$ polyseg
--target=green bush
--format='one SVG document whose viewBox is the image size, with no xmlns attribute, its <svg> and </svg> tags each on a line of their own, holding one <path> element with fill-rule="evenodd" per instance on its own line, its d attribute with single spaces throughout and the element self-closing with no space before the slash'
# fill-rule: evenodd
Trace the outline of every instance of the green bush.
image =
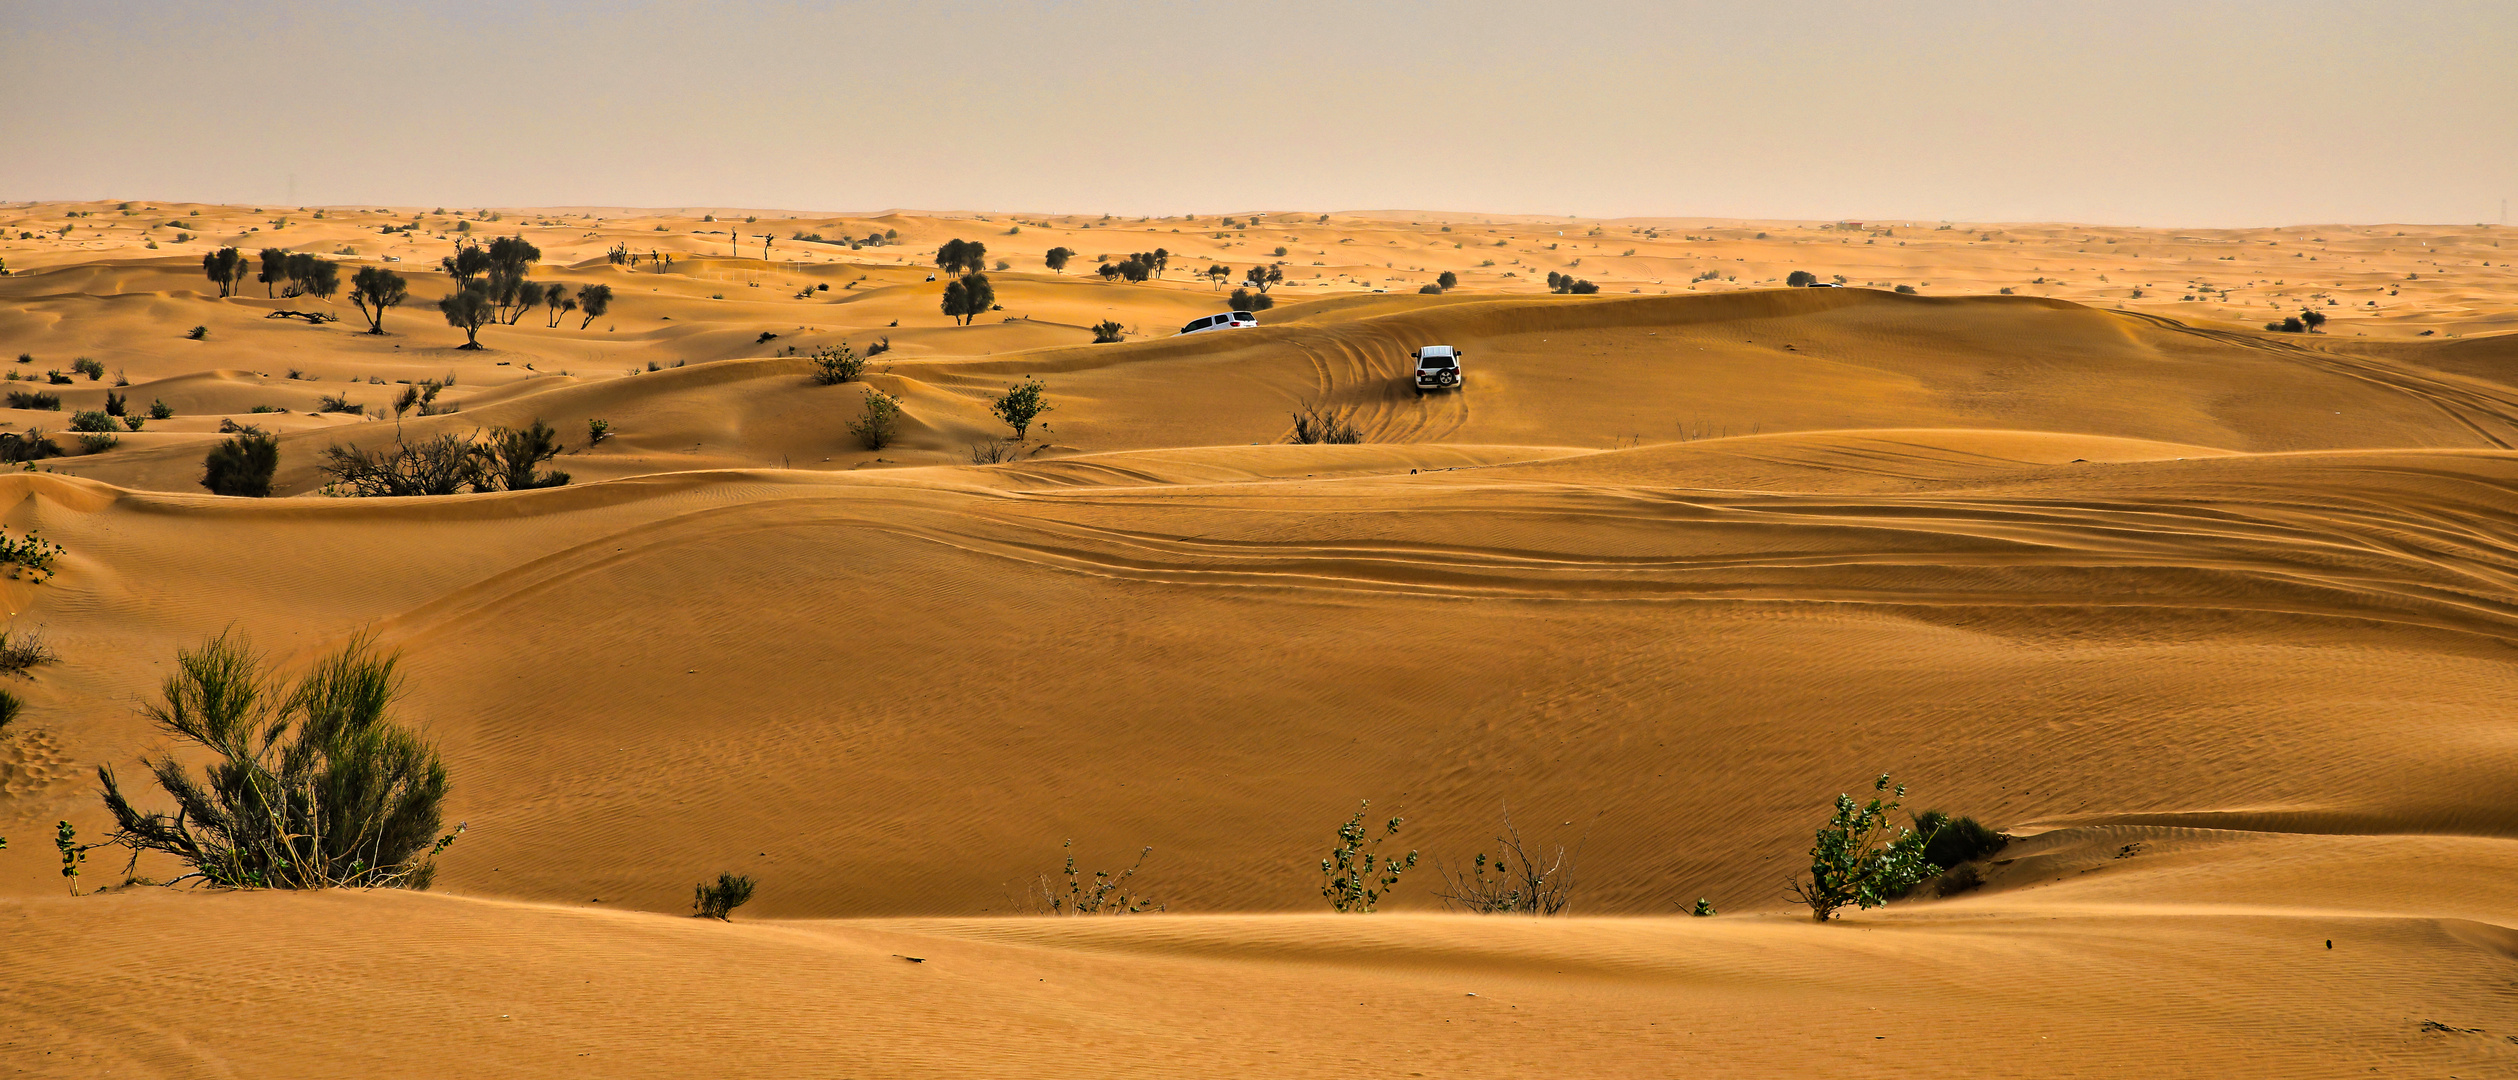
<svg viewBox="0 0 2518 1080">
<path fill-rule="evenodd" d="M 557 471 L 538 472 L 539 466 L 559 455 L 563 449 L 555 431 L 537 417 L 524 429 L 495 428 L 479 450 L 485 461 L 484 477 L 495 487 L 485 486 L 480 490 L 500 489 L 518 491 L 563 486 L 570 482 L 568 473 Z"/>
<path fill-rule="evenodd" d="M 1115 343 L 1123 340 L 1124 328 L 1117 321 L 1105 320 L 1092 327 L 1094 335 L 1093 343 Z"/>
<path fill-rule="evenodd" d="M 1014 436 L 1018 440 L 1026 438 L 1028 428 L 1033 421 L 1054 408 L 1047 404 L 1043 395 L 1044 385 L 1029 376 L 1024 381 L 1012 387 L 989 405 L 991 412 L 1012 428 Z"/>
<path fill-rule="evenodd" d="M 2003 849 L 2011 841 L 2008 836 L 1981 824 L 1971 817 L 1953 817 L 1940 810 L 1929 810 L 1915 817 L 1914 832 L 1925 838 L 1923 852 L 1925 860 L 1937 867 L 1946 869 L 1987 858 Z"/>
<path fill-rule="evenodd" d="M 86 375 L 90 381 L 100 380 L 106 371 L 100 361 L 85 357 L 75 359 L 72 368 L 73 372 Z"/>
<path fill-rule="evenodd" d="M 179 655 L 177 671 L 164 682 L 161 701 L 144 710 L 160 728 L 216 757 L 198 778 L 170 753 L 148 764 L 155 781 L 178 808 L 174 813 L 141 812 L 125 797 L 110 766 L 98 767 L 103 799 L 117 826 L 107 843 L 176 857 L 190 869 L 166 884 L 194 878 L 221 888 L 428 887 L 436 858 L 464 828 L 438 835 L 449 775 L 434 746 L 388 716 L 402 686 L 395 655 L 379 655 L 365 637 L 318 661 L 292 688 L 273 684 L 260 657 L 243 641 L 223 634 Z"/>
<path fill-rule="evenodd" d="M 59 411 L 61 407 L 61 399 L 57 393 L 13 390 L 6 393 L 6 405 L 12 409 Z"/>
<path fill-rule="evenodd" d="M 120 430 L 120 425 L 115 417 L 103 411 L 87 410 L 74 413 L 69 427 L 71 431 L 86 433 L 111 432 Z"/>
<path fill-rule="evenodd" d="M 1788 287 L 1809 287 L 1818 284 L 1818 278 L 1814 273 L 1804 270 L 1794 270 L 1787 276 L 1786 283 Z"/>
<path fill-rule="evenodd" d="M 811 353 L 811 361 L 814 369 L 812 377 L 815 383 L 821 385 L 837 385 L 857 381 L 862 375 L 868 363 L 845 342 L 835 347 L 818 347 Z"/>
<path fill-rule="evenodd" d="M 1897 785 L 1892 796 L 1890 777 L 1884 773 L 1875 780 L 1873 799 L 1858 805 L 1850 795 L 1839 794 L 1832 819 L 1816 831 L 1809 876 L 1788 884 L 1787 895 L 1810 908 L 1815 921 L 1827 922 L 1845 905 L 1868 909 L 1912 890 L 1916 884 L 1940 870 L 1925 859 L 1924 849 L 1930 839 L 1905 828 L 1892 829 L 1886 817 L 1899 806 L 1906 789 Z"/>
<path fill-rule="evenodd" d="M 216 495 L 257 498 L 268 497 L 278 458 L 277 439 L 265 434 L 243 433 L 219 443 L 205 456 L 202 486 Z"/>
<path fill-rule="evenodd" d="M 714 883 L 703 881 L 696 886 L 693 905 L 694 917 L 707 918 L 728 921 L 731 911 L 747 903 L 753 895 L 756 883 L 748 876 L 722 872 Z"/>
<path fill-rule="evenodd" d="M 902 408 L 897 400 L 878 390 L 870 388 L 865 391 L 863 412 L 860 420 L 848 426 L 848 430 L 857 437 L 867 449 L 879 451 L 892 443 L 896 437 Z"/>
<path fill-rule="evenodd" d="M 1382 834 L 1373 836 L 1363 822 L 1370 800 L 1361 801 L 1358 811 L 1338 831 L 1338 846 L 1320 863 L 1324 881 L 1322 894 L 1339 913 L 1371 913 L 1407 871 L 1417 864 L 1419 853 L 1412 849 L 1403 857 L 1382 855 L 1379 846 L 1396 836 L 1405 818 L 1395 816 L 1387 819 Z"/>
</svg>

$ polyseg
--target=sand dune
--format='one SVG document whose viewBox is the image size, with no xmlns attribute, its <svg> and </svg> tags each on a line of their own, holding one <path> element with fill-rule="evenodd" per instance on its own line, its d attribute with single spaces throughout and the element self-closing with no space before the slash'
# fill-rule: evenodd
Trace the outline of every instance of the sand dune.
<svg viewBox="0 0 2518 1080">
<path fill-rule="evenodd" d="M 28 713 L 0 742 L 0 1061 L 31 1075 L 649 1075 L 729 1064 L 785 1075 L 1754 1074 L 1827 1067 L 1864 1075 L 2484 1075 L 2518 1060 L 2505 991 L 2518 972 L 2518 815 L 2502 797 L 2518 758 L 2504 721 L 2518 639 L 2518 367 L 2505 326 L 2512 281 L 2489 256 L 2495 230 L 2438 230 L 2422 255 L 2394 252 L 2393 227 L 2186 236 L 2054 226 L 1821 230 L 1808 223 L 1526 222 L 1427 215 L 1278 216 L 1263 228 L 1011 215 L 839 215 L 724 223 L 625 211 L 507 211 L 472 234 L 530 228 L 551 281 L 614 286 L 606 320 L 491 327 L 477 352 L 415 302 L 376 335 L 263 317 L 313 300 L 215 295 L 194 266 L 202 246 L 282 235 L 396 258 L 426 298 L 445 240 L 374 233 L 386 215 L 157 206 L 145 231 L 104 203 L 65 239 L 1 242 L 0 351 L 62 410 L 10 409 L 11 430 L 51 429 L 112 395 L 173 410 L 109 447 L 0 476 L 0 524 L 68 549 L 52 581 L 0 580 L 14 628 L 43 627 L 62 655 L 17 686 Z M 91 772 L 164 745 L 138 713 L 178 650 L 226 628 L 299 663 L 364 629 L 408 657 L 407 715 L 437 738 L 457 773 L 448 815 L 471 823 L 428 894 L 218 895 L 127 887 L 71 900 L 42 842 L 55 819 L 102 831 Z M 1977 891 L 1810 924 L 1781 897 L 1831 799 L 1881 772 L 2017 836 Z M 1409 818 L 1402 842 L 1455 865 L 1489 841 L 1505 806 L 1534 835 L 1580 847 L 1578 919 L 1441 916 L 1429 863 L 1373 918 L 1319 916 L 1317 860 L 1359 798 Z M 539 422 L 563 433 L 565 488 L 423 499 L 324 499 L 322 449 Z M 2261 331 L 2219 307 L 2081 286 L 2002 296 L 2034 271 L 2112 276 L 2234 250 L 2265 278 L 2338 253 L 2388 304 L 2314 335 Z M 1024 270 L 996 275 L 1002 314 L 948 328 L 922 258 L 958 236 L 1037 266 L 1039 250 L 1181 247 L 1169 280 L 1136 285 Z M 1167 914 L 1101 921 L 1010 918 L 1071 841 L 1087 868 L 1119 867 L 1150 845 L 1140 880 Z M 1224 301 L 1191 260 L 1262 258 L 1280 242 L 1333 276 L 1282 285 L 1257 331 L 1169 336 Z M 280 437 L 279 498 L 216 498 L 196 484 L 223 421 Z M 1557 233 L 1650 254 L 1565 254 L 1619 287 L 1594 296 L 1537 295 L 1525 276 Z M 1055 405 L 1011 463 L 972 465 L 971 446 L 1007 433 L 986 402 L 1028 375 Z M 684 919 L 690 882 L 728 869 L 762 882 L 733 925 Z M 1824 251 L 1850 279 L 1935 281 L 1925 293 L 1756 287 Z M 1467 390 L 1419 398 L 1400 381 L 1412 347 L 1466 348 Z M 778 240 L 770 262 L 727 252 L 727 227 L 899 237 L 883 247 Z M 861 384 L 815 386 L 803 351 L 890 341 Z M 846 432 L 870 387 L 904 403 L 901 441 L 870 452 Z M 1287 445 L 1293 411 L 1314 405 L 1351 419 L 1362 444 Z M 403 384 L 426 379 L 458 412 L 380 418 Z M 642 234 L 679 256 L 669 274 L 601 258 Z M 1448 296 L 1413 289 L 1403 263 L 1461 272 Z M 1135 328 L 1123 344 L 1085 344 L 1103 317 Z M 1678 271 L 1752 257 L 1737 282 Z M 110 374 L 49 382 L 85 354 Z"/>
</svg>

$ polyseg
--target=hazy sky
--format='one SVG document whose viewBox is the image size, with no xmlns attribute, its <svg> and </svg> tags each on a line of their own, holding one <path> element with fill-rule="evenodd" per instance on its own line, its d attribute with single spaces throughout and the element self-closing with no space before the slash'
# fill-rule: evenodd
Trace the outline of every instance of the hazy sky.
<svg viewBox="0 0 2518 1080">
<path fill-rule="evenodd" d="M 2496 221 L 2518 190 L 2518 2 L 1946 2 L 1311 2 L 609 3 L 578 0 L 287 3 L 0 0 L 0 199 L 87 198 L 289 202 L 342 204 L 711 206 L 835 210 L 907 208 L 1147 213 L 1396 208 L 1602 215 L 2075 221 L 2159 225 Z"/>
</svg>

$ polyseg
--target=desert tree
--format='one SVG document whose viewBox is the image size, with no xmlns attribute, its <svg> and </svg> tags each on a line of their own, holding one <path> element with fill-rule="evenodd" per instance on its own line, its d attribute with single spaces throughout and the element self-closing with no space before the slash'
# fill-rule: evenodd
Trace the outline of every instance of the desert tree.
<svg viewBox="0 0 2518 1080">
<path fill-rule="evenodd" d="M 1437 277 L 1436 284 L 1446 292 L 1458 286 L 1458 279 L 1455 273 L 1448 271 L 1444 271 Z"/>
<path fill-rule="evenodd" d="M 749 876 L 723 872 L 715 882 L 701 881 L 695 888 L 693 907 L 694 917 L 729 921 L 731 911 L 749 902 L 755 890 L 755 881 Z"/>
<path fill-rule="evenodd" d="M 1211 288 L 1218 289 L 1232 277 L 1232 270 L 1224 264 L 1217 263 L 1209 266 L 1204 272 L 1205 276 L 1209 278 L 1211 283 Z"/>
<path fill-rule="evenodd" d="M 269 495 L 278 459 L 278 444 L 275 438 L 266 434 L 246 432 L 221 442 L 205 456 L 202 486 L 215 495 L 240 497 L 261 498 Z"/>
<path fill-rule="evenodd" d="M 116 825 L 107 842 L 133 852 L 171 855 L 189 868 L 167 884 L 193 879 L 220 888 L 428 887 L 436 858 L 462 830 L 439 834 L 449 774 L 435 746 L 391 716 L 403 686 L 396 655 L 378 652 L 364 635 L 318 661 L 292 687 L 268 674 L 265 660 L 240 638 L 222 635 L 177 655 L 176 671 L 163 682 L 161 700 L 143 711 L 161 730 L 213 756 L 198 777 L 171 753 L 145 764 L 175 812 L 142 812 L 124 794 L 110 765 L 98 767 L 103 800 Z"/>
<path fill-rule="evenodd" d="M 524 311 L 540 301 L 543 292 L 527 280 L 531 267 L 541 256 L 539 249 L 518 235 L 494 238 L 485 250 L 486 264 L 482 273 L 488 295 L 497 309 L 497 317 L 504 323 L 511 325 L 519 319 Z"/>
<path fill-rule="evenodd" d="M 581 330 L 587 328 L 593 319 L 606 314 L 612 299 L 612 290 L 608 284 L 591 284 L 580 287 L 576 297 L 578 309 L 584 316 L 581 322 Z"/>
<path fill-rule="evenodd" d="M 2300 318 L 2308 332 L 2318 332 L 2319 328 L 2327 321 L 2327 317 L 2320 311 L 2310 308 L 2303 308 Z"/>
<path fill-rule="evenodd" d="M 440 268 L 455 280 L 459 288 L 469 286 L 487 272 L 490 264 L 489 253 L 476 243 L 458 242 L 455 254 L 440 259 Z"/>
<path fill-rule="evenodd" d="M 1121 277 L 1123 273 L 1119 264 L 1111 263 L 1103 263 L 1097 267 L 1096 273 L 1106 281 L 1112 281 Z"/>
<path fill-rule="evenodd" d="M 437 302 L 437 307 L 449 325 L 465 331 L 468 343 L 458 348 L 469 350 L 477 350 L 482 348 L 477 339 L 478 330 L 494 321 L 497 309 L 484 287 L 476 284 L 460 288 Z"/>
<path fill-rule="evenodd" d="M 1029 425 L 1041 415 L 1053 410 L 1044 397 L 1045 386 L 1034 378 L 1027 376 L 1023 382 L 1010 387 L 1007 392 L 993 401 L 990 406 L 990 412 L 1009 425 L 1018 440 L 1026 438 Z"/>
<path fill-rule="evenodd" d="M 1054 272 L 1061 273 L 1075 253 L 1066 247 L 1060 246 L 1051 249 L 1045 253 L 1044 260 L 1046 266 Z"/>
<path fill-rule="evenodd" d="M 1838 794 L 1832 819 L 1815 832 L 1809 876 L 1787 884 L 1787 896 L 1810 908 L 1815 922 L 1828 922 L 1840 908 L 1850 905 L 1868 909 L 1911 891 L 1917 883 L 1940 871 L 1925 856 L 1934 836 L 1890 825 L 1888 815 L 1899 807 L 1906 790 L 1903 785 L 1892 786 L 1889 775 L 1883 773 L 1875 780 L 1873 797 L 1866 803 L 1857 803 L 1850 794 Z"/>
<path fill-rule="evenodd" d="M 290 276 L 290 295 L 307 295 L 329 302 L 339 289 L 339 265 L 330 260 L 302 253 L 294 253 L 290 256 L 287 272 Z"/>
<path fill-rule="evenodd" d="M 868 388 L 863 395 L 863 410 L 859 420 L 849 425 L 848 429 L 867 449 L 879 451 L 892 443 L 897 436 L 903 409 L 898 400 L 876 389 Z"/>
<path fill-rule="evenodd" d="M 408 298 L 407 282 L 398 272 L 378 267 L 360 268 L 353 276 L 350 298 L 372 325 L 369 334 L 382 335 L 381 322 L 387 309 L 404 303 Z"/>
<path fill-rule="evenodd" d="M 204 254 L 202 262 L 205 275 L 220 287 L 220 298 L 232 296 L 245 273 L 246 260 L 242 252 L 233 247 L 225 247 Z"/>
<path fill-rule="evenodd" d="M 255 279 L 266 285 L 266 298 L 275 296 L 277 283 L 289 279 L 288 269 L 289 251 L 283 248 L 263 248 L 258 255 L 259 269 Z"/>
<path fill-rule="evenodd" d="M 1244 283 L 1263 294 L 1276 284 L 1281 283 L 1284 278 L 1282 267 L 1279 263 L 1266 266 L 1253 266 L 1244 275 Z"/>
<path fill-rule="evenodd" d="M 542 303 L 546 310 L 546 328 L 556 328 L 564 315 L 576 310 L 577 304 L 563 284 L 554 282 L 544 286 L 542 292 Z"/>
<path fill-rule="evenodd" d="M 1155 278 L 1159 279 L 1168 266 L 1169 259 L 1171 255 L 1167 249 L 1159 247 L 1152 252 L 1140 257 L 1146 261 L 1152 271 Z"/>
<path fill-rule="evenodd" d="M 995 302 L 993 287 L 984 274 L 972 273 L 948 283 L 942 299 L 943 313 L 956 318 L 958 325 L 969 325 L 977 316 L 990 310 Z"/>
<path fill-rule="evenodd" d="M 940 270 L 948 274 L 974 274 L 986 270 L 986 249 L 984 243 L 954 239 L 941 246 L 935 256 L 935 263 Z"/>
<path fill-rule="evenodd" d="M 1819 279 L 1814 273 L 1806 270 L 1794 270 L 1787 276 L 1786 281 L 1787 287 L 1810 287 L 1816 285 Z"/>
</svg>

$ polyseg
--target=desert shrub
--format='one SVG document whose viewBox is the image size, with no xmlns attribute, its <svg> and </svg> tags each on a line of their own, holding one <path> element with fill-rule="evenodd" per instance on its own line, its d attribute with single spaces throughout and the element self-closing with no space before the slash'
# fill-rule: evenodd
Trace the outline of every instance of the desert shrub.
<svg viewBox="0 0 2518 1080">
<path fill-rule="evenodd" d="M 23 711 L 23 701 L 13 693 L 6 690 L 0 690 L 0 737 L 4 737 L 8 728 L 17 720 Z M 5 848 L 5 840 L 0 840 L 0 848 Z"/>
<path fill-rule="evenodd" d="M 751 877 L 722 871 L 715 882 L 700 881 L 695 888 L 693 905 L 694 917 L 728 921 L 733 910 L 749 902 L 755 889 L 755 882 Z"/>
<path fill-rule="evenodd" d="M 346 394 L 333 394 L 320 397 L 317 412 L 324 413 L 363 415 L 364 411 L 363 405 L 347 401 Z"/>
<path fill-rule="evenodd" d="M 273 405 L 259 404 L 251 407 L 248 413 L 255 414 L 283 414 L 287 412 L 285 408 Z"/>
<path fill-rule="evenodd" d="M 1074 916 L 1105 914 L 1132 914 L 1165 910 L 1166 905 L 1151 901 L 1129 885 L 1153 848 L 1143 847 L 1135 862 L 1120 872 L 1093 871 L 1088 884 L 1071 853 L 1066 859 L 1061 874 L 1063 881 L 1053 882 L 1048 874 L 1043 874 L 1033 888 L 1031 907 L 1036 914 Z M 1061 846 L 1072 849 L 1072 839 Z"/>
<path fill-rule="evenodd" d="M 818 385 L 837 385 L 856 381 L 861 377 L 867 365 L 866 359 L 857 355 L 846 342 L 834 347 L 818 347 L 812 352 L 813 380 Z"/>
<path fill-rule="evenodd" d="M 74 360 L 72 367 L 73 372 L 86 375 L 90 381 L 97 381 L 103 377 L 105 370 L 101 362 L 85 357 L 81 357 Z"/>
<path fill-rule="evenodd" d="M 968 444 L 970 460 L 973 465 L 988 465 L 1009 462 L 1017 459 L 1024 444 L 1019 440 L 1008 438 L 996 438 Z"/>
<path fill-rule="evenodd" d="M 848 430 L 859 439 L 867 449 L 879 451 L 892 443 L 897 435 L 899 421 L 903 411 L 898 401 L 878 390 L 870 388 L 865 391 L 863 413 L 858 421 L 849 425 Z"/>
<path fill-rule="evenodd" d="M 1505 808 L 1501 832 L 1494 838 L 1498 847 L 1492 857 L 1480 851 L 1469 866 L 1456 872 L 1437 861 L 1437 871 L 1445 883 L 1439 895 L 1446 905 L 1478 914 L 1510 913 L 1554 916 L 1568 907 L 1575 885 L 1573 865 L 1580 851 L 1571 854 L 1559 843 L 1551 853 L 1543 843 L 1534 848 L 1526 843 Z"/>
<path fill-rule="evenodd" d="M 1458 286 L 1458 280 L 1456 274 L 1450 271 L 1444 271 L 1439 274 L 1435 283 L 1445 292 Z"/>
<path fill-rule="evenodd" d="M 40 628 L 20 633 L 11 628 L 0 628 L 0 673 L 11 675 L 22 675 L 35 664 L 58 661 L 59 655 L 51 648 Z"/>
<path fill-rule="evenodd" d="M 2008 286 L 1999 288 L 1999 295 L 2014 295 L 2014 289 Z"/>
<path fill-rule="evenodd" d="M 1054 407 L 1047 404 L 1043 395 L 1046 386 L 1028 375 L 1022 383 L 1009 387 L 1008 391 L 990 404 L 990 412 L 1012 428 L 1015 438 L 1019 440 L 1026 438 L 1028 428 L 1035 419 L 1049 411 L 1054 411 Z"/>
<path fill-rule="evenodd" d="M 1712 917 L 1719 914 L 1708 898 L 1701 897 L 1696 900 L 1689 914 L 1694 917 Z"/>
<path fill-rule="evenodd" d="M 608 420 L 594 418 L 588 420 L 588 446 L 598 445 L 609 437 L 611 433 Z"/>
<path fill-rule="evenodd" d="M 1092 327 L 1094 344 L 1122 342 L 1124 330 L 1121 324 L 1113 320 L 1105 320 Z"/>
<path fill-rule="evenodd" d="M 1343 913 L 1371 913 L 1406 872 L 1417 864 L 1419 853 L 1411 849 L 1404 857 L 1382 855 L 1380 845 L 1396 836 L 1405 818 L 1394 816 L 1386 820 L 1382 834 L 1372 836 L 1364 821 L 1370 800 L 1361 801 L 1358 811 L 1338 830 L 1338 846 L 1320 862 L 1324 881 L 1322 893 L 1334 910 Z"/>
<path fill-rule="evenodd" d="M 6 393 L 7 406 L 12 409 L 59 411 L 61 407 L 61 400 L 57 393 L 13 390 Z"/>
<path fill-rule="evenodd" d="M 770 341 L 777 339 L 780 335 L 774 332 L 764 331 L 759 334 L 756 340 L 755 344 L 765 344 Z"/>
<path fill-rule="evenodd" d="M 888 352 L 892 347 L 887 336 L 870 344 L 865 354 L 869 358 Z M 897 326 L 897 320 L 892 324 Z"/>
<path fill-rule="evenodd" d="M 2007 835 L 1983 825 L 1970 817 L 1953 817 L 1939 810 L 1929 810 L 1915 817 L 1914 832 L 1924 838 L 1924 858 L 1938 868 L 1952 868 L 1987 858 L 2003 849 L 2011 841 Z"/>
<path fill-rule="evenodd" d="M 204 474 L 201 485 L 215 495 L 257 498 L 268 497 L 278 458 L 278 444 L 276 438 L 260 433 L 244 433 L 228 439 L 213 447 L 204 460 Z"/>
<path fill-rule="evenodd" d="M 45 434 L 41 429 L 31 429 L 24 433 L 0 432 L 0 463 L 22 464 L 61 455 L 61 450 Z"/>
<path fill-rule="evenodd" d="M 53 385 L 68 385 L 74 382 L 73 378 L 69 375 L 57 370 L 47 371 L 47 383 Z"/>
<path fill-rule="evenodd" d="M 126 430 L 136 432 L 142 430 L 146 422 L 145 418 L 136 416 L 127 416 L 122 418 L 122 422 Z"/>
<path fill-rule="evenodd" d="M 1273 307 L 1275 302 L 1273 297 L 1263 292 L 1255 292 L 1248 289 L 1238 288 L 1227 298 L 1231 310 L 1258 312 L 1267 310 Z"/>
<path fill-rule="evenodd" d="M 91 432 L 81 433 L 77 436 L 82 447 L 89 453 L 101 453 L 119 444 L 118 435 L 101 432 Z"/>
<path fill-rule="evenodd" d="M 1900 284 L 1895 287 L 1894 291 L 1899 294 L 1913 295 L 1918 291 L 1911 285 Z"/>
<path fill-rule="evenodd" d="M 1430 283 L 1420 287 L 1419 294 L 1428 294 L 1439 295 L 1445 291 L 1438 285 Z"/>
<path fill-rule="evenodd" d="M 1892 791 L 1889 775 L 1883 773 L 1875 782 L 1873 799 L 1858 805 L 1850 794 L 1839 794 L 1832 819 L 1815 832 L 1809 877 L 1789 883 L 1786 895 L 1810 908 L 1815 921 L 1826 922 L 1848 904 L 1869 909 L 1905 893 L 1938 870 L 1923 854 L 1927 838 L 1905 828 L 1891 829 L 1887 814 L 1898 808 L 1906 790 L 1901 784 Z"/>
<path fill-rule="evenodd" d="M 484 462 L 476 447 L 451 433 L 412 443 L 397 430 L 393 446 L 365 452 L 354 444 L 326 447 L 319 469 L 328 477 L 330 490 L 355 497 L 441 496 L 459 493 L 466 489 L 485 490 Z"/>
<path fill-rule="evenodd" d="M 205 340 L 208 335 L 208 328 L 204 325 L 197 325 L 185 334 L 188 340 Z"/>
<path fill-rule="evenodd" d="M 124 417 L 128 415 L 128 399 L 109 390 L 107 394 L 103 411 L 111 417 Z"/>
<path fill-rule="evenodd" d="M 148 418 L 154 420 L 170 419 L 175 415 L 173 409 L 161 399 L 155 399 L 149 409 Z"/>
<path fill-rule="evenodd" d="M 568 473 L 556 471 L 538 472 L 539 466 L 559 455 L 563 449 L 556 432 L 537 417 L 524 429 L 494 428 L 479 449 L 484 459 L 484 479 L 498 488 L 511 491 L 532 490 L 566 485 L 570 479 Z"/>
<path fill-rule="evenodd" d="M 1794 270 L 1786 278 L 1787 287 L 1809 287 L 1817 284 L 1818 278 L 1814 273 L 1804 270 Z"/>
<path fill-rule="evenodd" d="M 464 828 L 438 835 L 449 775 L 434 746 L 388 715 L 402 687 L 395 654 L 379 654 L 363 636 L 319 661 L 291 688 L 277 684 L 247 642 L 224 634 L 178 656 L 178 666 L 146 713 L 161 729 L 216 756 L 197 779 L 170 753 L 146 764 L 160 787 L 177 805 L 176 813 L 142 813 L 125 797 L 110 766 L 98 767 L 103 799 L 117 826 L 107 841 L 132 851 L 170 854 L 190 868 L 166 884 L 192 879 L 223 888 L 428 887 L 436 858 Z"/>
<path fill-rule="evenodd" d="M 74 414 L 69 427 L 71 431 L 85 433 L 111 432 L 118 430 L 120 426 L 115 417 L 103 411 L 85 410 Z"/>
<path fill-rule="evenodd" d="M 1299 444 L 1357 444 L 1363 441 L 1361 430 L 1353 424 L 1346 413 L 1326 406 L 1306 402 L 1292 414 L 1293 430 L 1288 442 Z"/>
</svg>

